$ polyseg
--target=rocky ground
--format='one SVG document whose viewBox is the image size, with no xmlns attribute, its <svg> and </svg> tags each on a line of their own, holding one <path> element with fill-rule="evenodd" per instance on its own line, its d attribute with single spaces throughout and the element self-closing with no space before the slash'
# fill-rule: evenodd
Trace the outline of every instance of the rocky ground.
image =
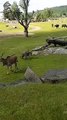
<svg viewBox="0 0 67 120">
<path fill-rule="evenodd" d="M 40 46 L 32 50 L 32 54 L 35 55 L 43 54 L 43 55 L 56 54 L 67 54 L 67 46 L 63 47 L 58 46 L 58 47 L 51 46 L 47 47 L 43 46 Z"/>
</svg>

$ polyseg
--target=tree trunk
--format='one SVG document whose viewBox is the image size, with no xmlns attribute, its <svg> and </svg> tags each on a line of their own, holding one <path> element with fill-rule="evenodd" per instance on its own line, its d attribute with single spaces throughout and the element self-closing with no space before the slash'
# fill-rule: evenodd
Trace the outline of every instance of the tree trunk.
<svg viewBox="0 0 67 120">
<path fill-rule="evenodd" d="M 28 28 L 26 26 L 24 29 L 24 36 L 27 37 L 28 37 Z"/>
</svg>

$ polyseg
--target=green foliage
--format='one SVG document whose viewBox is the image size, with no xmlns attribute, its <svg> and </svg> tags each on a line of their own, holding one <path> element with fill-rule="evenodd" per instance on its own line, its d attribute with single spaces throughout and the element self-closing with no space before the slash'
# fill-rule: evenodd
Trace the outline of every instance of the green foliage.
<svg viewBox="0 0 67 120">
<path fill-rule="evenodd" d="M 46 21 L 48 18 L 53 19 L 60 17 L 67 16 L 67 6 L 61 6 L 59 7 L 47 8 L 48 9 L 40 10 L 38 12 L 38 9 L 35 13 L 34 19 L 35 18 L 36 18 L 35 21 Z"/>
<path fill-rule="evenodd" d="M 5 2 L 3 6 L 4 8 L 3 12 L 4 14 L 4 18 L 7 19 L 5 18 L 11 19 L 12 16 L 11 11 L 11 5 L 8 0 L 7 2 Z"/>
<path fill-rule="evenodd" d="M 13 18 L 11 19 L 15 19 L 18 18 L 19 20 L 20 14 L 20 10 L 16 2 L 12 2 L 14 3 L 11 5 L 12 16 Z"/>
<path fill-rule="evenodd" d="M 30 0 L 20 0 L 20 7 L 24 9 L 22 10 L 24 10 L 28 9 L 29 3 Z"/>
<path fill-rule="evenodd" d="M 23 27 L 24 25 L 28 27 L 27 23 L 28 25 L 28 21 L 30 18 L 28 11 L 29 1 L 31 0 L 20 0 L 19 4 L 22 10 L 22 15 L 21 13 L 22 17 L 20 20 L 23 21 L 23 25 L 22 23 Z"/>
<path fill-rule="evenodd" d="M 18 19 L 20 16 L 20 8 L 19 10 L 18 6 L 16 2 L 13 2 L 12 6 L 8 1 L 6 2 L 5 2 L 3 6 L 4 8 L 3 12 L 4 14 L 4 18 L 7 19 L 8 18 L 10 20 L 15 20 L 17 16 Z"/>
<path fill-rule="evenodd" d="M 46 17 L 49 18 L 51 18 L 53 15 L 53 11 L 51 9 L 47 9 L 46 13 L 47 13 Z"/>
<path fill-rule="evenodd" d="M 61 7 L 56 7 L 52 8 L 53 12 L 55 17 L 58 17 L 67 16 L 67 6 L 59 6 Z M 65 12 L 65 16 L 64 14 Z"/>
</svg>

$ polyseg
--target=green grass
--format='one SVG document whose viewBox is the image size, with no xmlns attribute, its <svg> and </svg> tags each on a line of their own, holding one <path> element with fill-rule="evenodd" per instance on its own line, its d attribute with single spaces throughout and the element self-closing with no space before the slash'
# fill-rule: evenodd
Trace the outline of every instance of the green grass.
<svg viewBox="0 0 67 120">
<path fill-rule="evenodd" d="M 40 33 L 38 34 L 37 32 L 35 35 L 28 37 L 30 38 L 18 37 L 12 37 L 0 38 L 0 56 L 3 52 L 4 53 L 4 57 L 6 57 L 8 55 L 16 54 L 18 57 L 18 63 L 19 71 L 16 72 L 18 73 L 13 72 L 8 75 L 6 75 L 7 71 L 6 65 L 4 68 L 0 62 L 0 82 L 10 82 L 15 81 L 19 79 L 23 79 L 24 78 L 24 74 L 27 67 L 30 66 L 31 69 L 35 71 L 33 72 L 36 72 L 37 75 L 40 76 L 44 74 L 46 74 L 44 73 L 50 69 L 58 69 L 62 68 L 62 69 L 67 67 L 67 59 L 66 55 L 56 55 L 40 56 L 36 56 L 38 57 L 32 56 L 34 57 L 30 60 L 25 60 L 21 59 L 21 56 L 24 51 L 28 49 L 30 50 L 38 46 L 45 45 L 46 43 L 45 41 L 48 36 L 48 34 L 49 34 L 51 33 L 46 33 L 46 35 L 44 32 Z M 55 36 L 57 36 L 57 31 L 56 33 L 55 31 Z M 63 31 L 65 35 L 67 33 Z M 60 32 L 58 34 L 61 34 L 61 30 Z M 53 35 L 53 32 L 52 33 Z"/>
<path fill-rule="evenodd" d="M 10 23 L 0 22 L 0 30 L 2 30 L 2 31 L 1 35 L 3 33 L 4 34 L 10 34 L 10 33 L 14 34 L 18 32 L 19 34 L 22 30 L 23 32 L 23 27 L 17 23 L 16 24 L 12 24 L 12 22 Z M 14 26 L 17 26 L 17 29 L 14 28 Z M 5 26 L 8 25 L 8 27 Z M 7 33 L 7 32 L 8 32 L 9 33 Z"/>
<path fill-rule="evenodd" d="M 4 68 L 0 62 L 0 82 L 9 82 L 16 81 L 16 80 L 24 78 L 24 74 L 27 67 L 30 66 L 30 68 L 36 72 L 36 75 L 37 73 L 39 77 L 40 76 L 44 74 L 44 73 L 50 69 L 59 69 L 63 68 L 62 69 L 67 67 L 67 59 L 66 55 L 56 55 L 40 56 L 32 56 L 34 57 L 28 60 L 25 60 L 21 59 L 21 56 L 23 52 L 24 51 L 28 49 L 32 50 L 30 49 L 37 47 L 35 46 L 40 46 L 45 44 L 44 35 L 42 35 L 42 39 L 40 36 L 36 36 L 30 37 L 27 39 L 23 38 L 25 37 L 21 37 L 7 38 L 8 39 L 4 38 L 3 39 L 1 38 L 3 40 L 0 40 L 0 52 L 1 50 L 0 56 L 3 52 L 4 53 L 4 57 L 6 57 L 8 55 L 16 54 L 18 57 L 18 63 L 19 71 L 16 73 L 13 72 L 8 75 L 6 75 L 7 71 L 6 65 Z"/>
<path fill-rule="evenodd" d="M 67 82 L 63 82 L 65 83 L 55 84 L 29 84 L 12 87 L 0 88 L 0 120 L 67 120 Z M 5 57 L 8 55 L 16 54 L 18 57 L 18 66 L 19 70 L 16 72 L 12 72 L 8 75 L 6 74 L 7 72 L 7 68 L 2 66 L 1 62 L 0 65 L 0 83 L 9 83 L 20 79 L 24 79 L 24 74 L 27 67 L 30 66 L 30 67 L 39 77 L 45 74 L 48 70 L 53 69 L 66 69 L 67 67 L 67 55 L 52 55 L 42 56 L 44 55 L 38 56 L 34 56 L 30 59 L 28 60 L 24 60 L 20 57 L 23 52 L 24 51 L 28 49 L 30 50 L 38 46 L 45 45 L 46 43 L 46 38 L 50 36 L 53 37 L 58 37 L 67 36 L 67 29 L 61 28 L 57 29 L 53 28 L 51 28 L 51 23 L 53 22 L 48 22 L 44 23 L 40 22 L 42 23 L 32 23 L 31 26 L 37 26 L 41 28 L 40 30 L 36 31 L 32 31 L 34 34 L 30 36 L 28 37 L 30 38 L 26 38 L 23 36 L 17 36 L 4 37 L 0 37 L 0 57 L 3 52 Z M 0 30 L 1 28 L 5 30 L 6 30 L 5 26 L 6 25 L 1 23 L 0 26 Z M 23 32 L 22 28 L 20 28 L 20 32 L 22 30 Z M 7 32 L 9 33 L 9 31 L 7 28 Z M 31 30 L 33 28 L 30 28 L 30 32 Z M 19 30 L 17 29 L 15 32 L 16 32 Z M 10 31 L 10 33 L 12 32 L 14 31 Z M 54 22 L 59 22 L 57 21 L 56 21 Z"/>
<path fill-rule="evenodd" d="M 10 88 L 6 88 L 0 89 L 0 120 L 67 120 L 67 84 L 58 84 L 54 85 L 48 84 L 27 84 L 29 85 L 20 86 L 12 88 L 12 87 Z"/>
</svg>

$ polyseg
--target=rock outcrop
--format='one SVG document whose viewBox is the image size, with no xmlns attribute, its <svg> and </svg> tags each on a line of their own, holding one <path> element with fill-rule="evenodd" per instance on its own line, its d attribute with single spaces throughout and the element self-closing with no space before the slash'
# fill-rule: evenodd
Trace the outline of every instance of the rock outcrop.
<svg viewBox="0 0 67 120">
<path fill-rule="evenodd" d="M 41 81 L 37 75 L 28 67 L 24 75 L 27 82 L 37 83 L 41 83 Z"/>
<path fill-rule="evenodd" d="M 45 75 L 41 77 L 41 79 L 43 83 L 46 82 L 56 83 L 61 82 L 65 80 L 67 80 L 67 69 L 63 69 L 65 70 L 49 70 Z"/>
</svg>

